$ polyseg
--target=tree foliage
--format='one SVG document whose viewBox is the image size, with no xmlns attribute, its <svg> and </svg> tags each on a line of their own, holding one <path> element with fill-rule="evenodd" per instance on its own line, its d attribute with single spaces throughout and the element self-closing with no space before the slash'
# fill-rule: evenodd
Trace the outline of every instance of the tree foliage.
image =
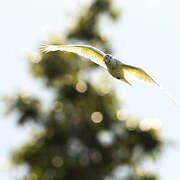
<svg viewBox="0 0 180 180">
<path fill-rule="evenodd" d="M 121 107 L 121 102 L 113 90 L 111 82 L 106 79 L 99 78 L 98 82 L 94 83 L 89 80 L 89 76 L 96 75 L 94 72 L 98 66 L 88 62 L 76 55 L 69 53 L 51 52 L 53 53 L 40 54 L 39 58 L 31 56 L 30 69 L 34 77 L 41 79 L 45 85 L 45 87 L 53 90 L 54 97 L 48 109 L 44 109 L 45 99 L 43 101 L 30 95 L 19 93 L 14 98 L 7 101 L 9 112 L 18 111 L 18 124 L 22 125 L 31 121 L 41 128 L 40 132 L 33 136 L 31 140 L 15 151 L 12 155 L 12 160 L 16 165 L 27 164 L 29 169 L 27 174 L 23 179 L 34 180 L 96 180 L 107 179 L 138 180 L 156 180 L 156 175 L 150 172 L 143 171 L 143 165 L 147 156 L 151 156 L 155 158 L 162 145 L 158 130 L 152 127 L 144 129 L 140 126 L 139 122 L 128 116 L 124 116 Z M 66 36 L 61 35 L 65 41 L 54 38 L 50 43 L 55 44 L 78 42 L 94 45 L 107 52 L 110 50 L 109 44 L 99 30 L 99 22 L 102 16 L 108 15 L 112 20 L 116 21 L 118 17 L 118 11 L 112 8 L 112 4 L 111 0 L 95 0 L 90 5 L 80 16 L 76 17 L 76 25 L 66 32 Z"/>
</svg>

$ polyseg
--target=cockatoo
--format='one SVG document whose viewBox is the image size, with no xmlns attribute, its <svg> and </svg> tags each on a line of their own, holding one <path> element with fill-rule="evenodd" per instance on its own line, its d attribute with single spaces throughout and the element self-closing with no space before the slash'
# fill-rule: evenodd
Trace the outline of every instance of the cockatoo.
<svg viewBox="0 0 180 180">
<path fill-rule="evenodd" d="M 131 86 L 132 84 L 126 79 L 126 75 L 128 74 L 136 78 L 145 82 L 150 83 L 158 87 L 162 90 L 175 102 L 175 100 L 171 97 L 167 91 L 148 75 L 145 71 L 140 68 L 130 65 L 128 65 L 122 62 L 118 59 L 109 54 L 106 54 L 100 50 L 92 46 L 86 45 L 54 45 L 42 44 L 40 48 L 41 52 L 45 52 L 46 53 L 53 51 L 64 51 L 74 53 L 86 58 L 90 59 L 90 60 L 106 69 L 112 76 L 130 85 Z"/>
</svg>

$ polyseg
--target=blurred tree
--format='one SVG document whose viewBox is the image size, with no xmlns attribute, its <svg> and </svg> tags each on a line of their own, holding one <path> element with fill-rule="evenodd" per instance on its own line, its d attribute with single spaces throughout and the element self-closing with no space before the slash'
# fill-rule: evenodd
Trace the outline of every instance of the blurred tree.
<svg viewBox="0 0 180 180">
<path fill-rule="evenodd" d="M 49 88 L 53 89 L 54 98 L 47 111 L 44 109 L 42 104 L 46 103 L 46 99 L 42 102 L 34 97 L 23 93 L 19 93 L 12 99 L 7 98 L 8 108 L 8 112 L 18 111 L 18 122 L 20 126 L 31 121 L 42 129 L 33 136 L 31 141 L 27 143 L 15 151 L 12 155 L 12 161 L 16 164 L 27 164 L 29 169 L 28 174 L 23 178 L 27 180 L 99 180 L 103 179 L 110 180 L 118 179 L 125 180 L 156 180 L 156 175 L 150 172 L 144 172 L 143 166 L 147 156 L 151 156 L 155 158 L 162 145 L 158 130 L 150 124 L 144 123 L 140 123 L 126 113 L 121 108 L 121 104 L 112 88 L 108 79 L 102 78 L 96 83 L 91 82 L 86 74 L 93 75 L 93 70 L 96 71 L 96 65 L 80 60 L 80 57 L 70 53 L 55 52 L 44 54 L 33 53 L 28 55 L 30 61 L 30 68 L 33 76 L 44 80 L 45 85 Z M 94 0 L 90 5 L 76 20 L 76 25 L 70 29 L 63 41 L 54 35 L 50 36 L 49 43 L 56 44 L 75 42 L 81 41 L 86 44 L 91 44 L 107 52 L 110 50 L 105 37 L 99 31 L 98 26 L 102 16 L 108 15 L 112 20 L 116 20 L 118 16 L 118 11 L 112 8 L 112 4 L 111 0 Z"/>
</svg>

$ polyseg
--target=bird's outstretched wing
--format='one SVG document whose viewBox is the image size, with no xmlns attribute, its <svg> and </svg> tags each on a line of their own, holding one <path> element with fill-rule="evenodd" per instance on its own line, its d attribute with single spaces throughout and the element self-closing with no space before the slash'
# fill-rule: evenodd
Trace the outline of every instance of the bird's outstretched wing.
<svg viewBox="0 0 180 180">
<path fill-rule="evenodd" d="M 41 51 L 44 52 L 59 51 L 63 51 L 75 53 L 79 55 L 89 59 L 95 63 L 107 69 L 106 65 L 103 59 L 103 58 L 105 55 L 105 53 L 104 53 L 98 49 L 94 47 L 86 45 L 54 45 L 42 44 L 40 48 Z"/>
<path fill-rule="evenodd" d="M 170 92 L 168 92 L 154 80 L 149 76 L 146 72 L 139 68 L 134 66 L 123 64 L 122 67 L 123 71 L 126 77 L 126 74 L 128 74 L 136 78 L 145 82 L 150 83 L 158 87 L 166 93 L 171 99 L 174 103 L 176 103 L 175 99 L 168 93 Z"/>
<path fill-rule="evenodd" d="M 128 75 L 132 76 L 137 79 L 141 80 L 145 82 L 153 84 L 157 86 L 161 86 L 151 78 L 146 72 L 139 68 L 134 66 L 123 64 L 122 67 L 123 71 L 126 77 L 126 75 Z"/>
</svg>

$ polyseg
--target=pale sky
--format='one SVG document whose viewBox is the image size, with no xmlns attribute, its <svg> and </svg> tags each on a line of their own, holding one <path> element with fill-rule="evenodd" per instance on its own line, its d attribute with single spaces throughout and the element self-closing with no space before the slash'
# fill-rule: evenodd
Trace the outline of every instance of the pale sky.
<svg viewBox="0 0 180 180">
<path fill-rule="evenodd" d="M 174 142 L 174 144 L 167 147 L 154 165 L 154 169 L 160 176 L 160 180 L 179 180 L 179 166 L 180 158 L 179 154 L 180 150 L 179 120 L 180 112 L 180 85 L 179 81 L 180 73 L 180 32 L 180 1 L 176 0 L 116 0 L 116 6 L 121 8 L 122 12 L 122 16 L 117 23 L 107 24 L 104 18 L 102 31 L 110 35 L 112 39 L 112 45 L 114 49 L 114 55 L 127 63 L 141 67 L 148 72 L 172 94 L 176 99 L 179 107 L 175 106 L 167 96 L 160 91 L 160 90 L 137 81 L 133 81 L 135 87 L 130 87 L 116 80 L 112 79 L 113 82 L 117 84 L 117 90 L 123 90 L 127 96 L 124 100 L 124 108 L 137 117 L 141 119 L 147 118 L 148 119 L 157 118 L 161 120 L 163 125 L 161 131 L 164 137 Z M 31 0 L 27 1 L 21 0 L 7 0 L 0 3 L 0 24 L 1 22 L 0 37 L 1 41 L 0 48 L 1 52 L 0 69 L 0 83 L 1 81 L 0 95 L 13 92 L 17 90 L 27 90 L 43 98 L 49 96 L 49 92 L 44 90 L 39 93 L 42 88 L 38 80 L 34 80 L 28 71 L 28 67 L 23 57 L 23 50 L 35 50 L 39 42 L 47 36 L 49 31 L 54 31 L 61 32 L 71 25 L 73 15 L 85 5 L 85 0 L 62 1 L 56 0 L 52 1 L 48 0 Z M 17 172 L 15 172 L 5 167 L 7 161 L 11 151 L 27 140 L 30 132 L 28 126 L 24 127 L 17 127 L 13 115 L 7 118 L 2 115 L 4 108 L 2 102 L 0 105 L 0 138 L 1 142 L 0 155 L 0 179 L 7 180 L 11 180 Z M 24 170 L 19 170 L 20 174 Z M 80 3 L 84 5 L 79 6 Z"/>
</svg>

